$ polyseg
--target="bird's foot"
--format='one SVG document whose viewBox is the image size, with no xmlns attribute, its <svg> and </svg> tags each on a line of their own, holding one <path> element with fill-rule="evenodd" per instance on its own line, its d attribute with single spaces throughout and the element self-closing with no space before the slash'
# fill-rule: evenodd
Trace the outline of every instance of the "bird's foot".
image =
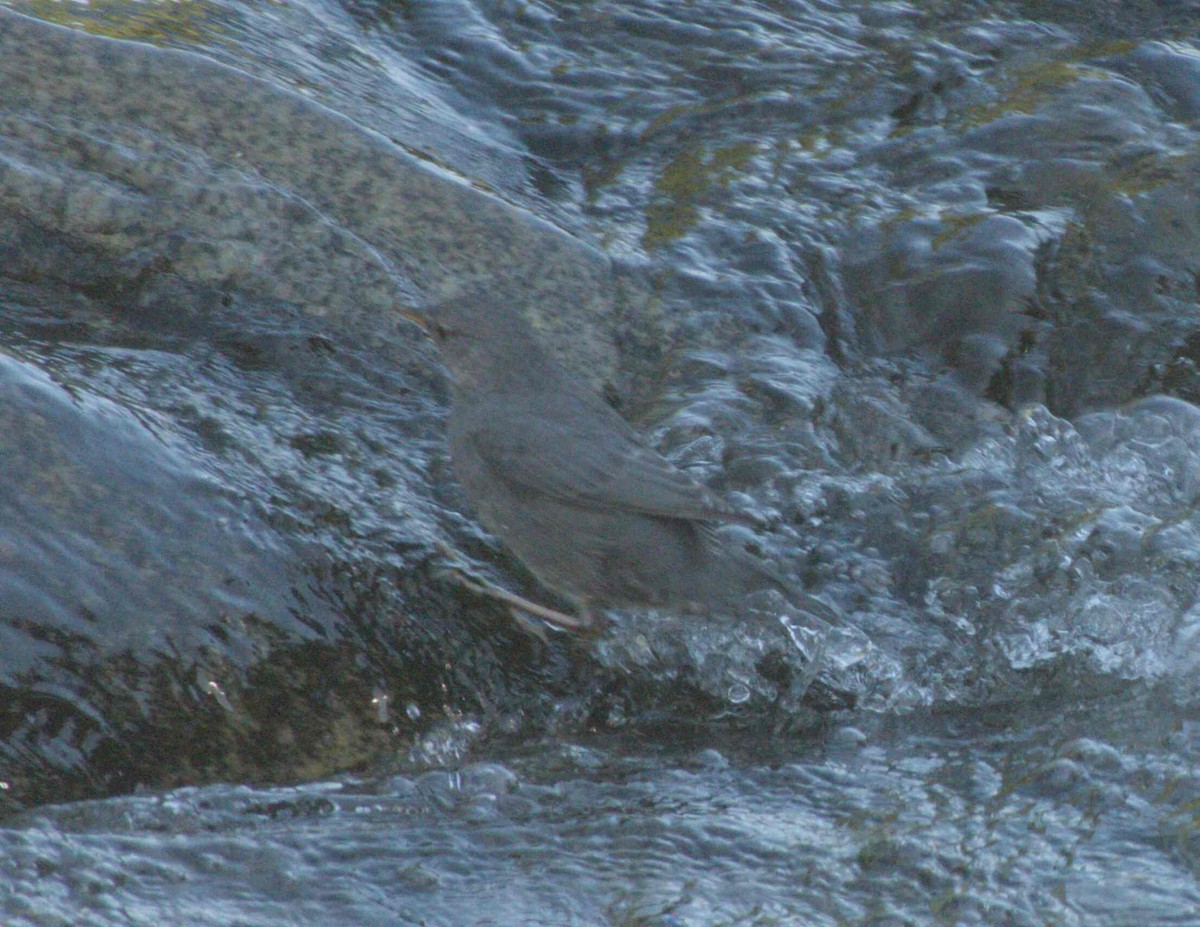
<svg viewBox="0 0 1200 927">
<path fill-rule="evenodd" d="M 603 619 L 597 619 L 588 611 L 574 615 L 535 602 L 474 576 L 462 562 L 458 555 L 444 544 L 438 543 L 438 548 L 447 559 L 446 569 L 455 575 L 456 580 L 462 588 L 503 603 L 518 626 L 545 641 L 544 628 L 530 621 L 527 616 L 532 616 L 558 629 L 585 636 L 592 636 L 603 630 L 605 623 Z"/>
</svg>

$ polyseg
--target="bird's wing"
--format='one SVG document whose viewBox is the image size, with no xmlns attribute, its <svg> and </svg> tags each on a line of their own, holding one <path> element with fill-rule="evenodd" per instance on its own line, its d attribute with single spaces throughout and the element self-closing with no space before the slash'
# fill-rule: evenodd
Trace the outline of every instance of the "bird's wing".
<svg viewBox="0 0 1200 927">
<path fill-rule="evenodd" d="M 486 416 L 479 416 L 459 436 L 494 476 L 519 491 L 543 494 L 583 508 L 630 511 L 697 521 L 738 520 L 743 517 L 726 506 L 708 490 L 642 442 L 636 432 L 616 414 L 598 419 L 589 415 L 566 421 L 539 415 L 515 415 L 507 409 L 502 428 Z"/>
</svg>

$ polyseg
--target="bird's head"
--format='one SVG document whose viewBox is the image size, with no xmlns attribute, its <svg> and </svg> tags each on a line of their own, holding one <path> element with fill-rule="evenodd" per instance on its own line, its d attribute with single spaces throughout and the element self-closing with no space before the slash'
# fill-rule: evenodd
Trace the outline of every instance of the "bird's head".
<svg viewBox="0 0 1200 927">
<path fill-rule="evenodd" d="M 406 310 L 402 315 L 422 328 L 436 345 L 456 387 L 463 390 L 502 388 L 513 378 L 523 378 L 541 363 L 542 353 L 525 321 L 513 306 L 489 295 L 476 293 L 451 298 L 418 311 Z"/>
</svg>

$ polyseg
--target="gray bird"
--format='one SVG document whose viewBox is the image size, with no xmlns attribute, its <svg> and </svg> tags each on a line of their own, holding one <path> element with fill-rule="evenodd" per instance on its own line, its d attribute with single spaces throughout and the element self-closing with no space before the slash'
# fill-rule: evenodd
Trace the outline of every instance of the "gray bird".
<svg viewBox="0 0 1200 927">
<path fill-rule="evenodd" d="M 754 521 L 733 511 L 707 489 L 654 450 L 608 404 L 546 355 L 527 323 L 513 309 L 491 297 L 477 293 L 448 300 L 419 315 L 408 312 L 434 339 L 452 379 L 448 442 L 453 469 L 482 524 L 499 537 L 543 584 L 573 603 L 581 612 L 579 619 L 535 604 L 530 610 L 553 623 L 577 631 L 592 627 L 592 606 L 661 606 L 691 611 L 734 606 L 749 592 L 769 587 L 787 589 L 764 565 L 723 543 L 711 526 L 726 521 Z M 504 593 L 502 597 L 521 608 L 534 604 Z"/>
</svg>

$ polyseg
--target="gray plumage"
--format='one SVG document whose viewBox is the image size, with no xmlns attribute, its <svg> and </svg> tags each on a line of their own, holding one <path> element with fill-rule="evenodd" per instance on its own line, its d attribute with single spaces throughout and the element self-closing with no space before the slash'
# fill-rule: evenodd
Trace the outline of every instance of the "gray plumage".
<svg viewBox="0 0 1200 927">
<path fill-rule="evenodd" d="M 762 565 L 721 543 L 710 526 L 721 521 L 744 520 L 699 483 L 644 443 L 640 435 L 596 394 L 546 356 L 526 322 L 506 306 L 483 295 L 448 300 L 422 316 L 452 377 L 448 440 L 453 469 L 478 516 L 543 583 L 582 607 L 651 605 L 706 610 L 735 604 L 750 591 L 782 584 Z"/>
</svg>

